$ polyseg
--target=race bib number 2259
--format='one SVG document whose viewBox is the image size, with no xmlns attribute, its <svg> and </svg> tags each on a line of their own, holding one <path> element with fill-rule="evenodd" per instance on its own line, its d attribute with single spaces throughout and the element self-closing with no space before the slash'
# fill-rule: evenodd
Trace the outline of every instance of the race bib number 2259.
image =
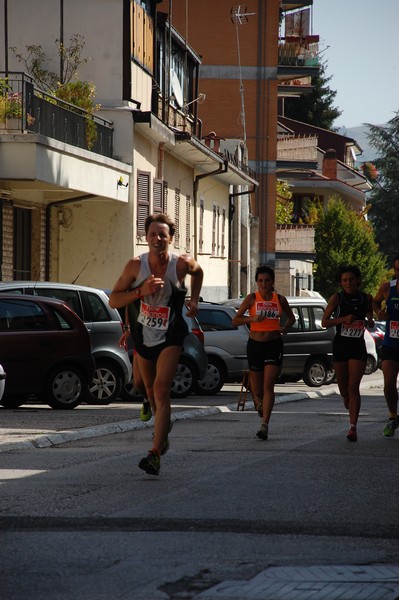
<svg viewBox="0 0 399 600">
<path fill-rule="evenodd" d="M 142 324 L 144 327 L 148 327 L 159 330 L 165 330 L 168 328 L 170 316 L 170 307 L 164 306 L 160 306 L 148 305 L 142 301 L 141 303 L 139 316 L 138 317 L 138 322 Z"/>
</svg>

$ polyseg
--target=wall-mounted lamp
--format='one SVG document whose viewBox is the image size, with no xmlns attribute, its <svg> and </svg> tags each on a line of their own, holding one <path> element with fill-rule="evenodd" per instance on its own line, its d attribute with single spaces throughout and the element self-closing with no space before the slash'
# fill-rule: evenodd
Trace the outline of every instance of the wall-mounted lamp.
<svg viewBox="0 0 399 600">
<path fill-rule="evenodd" d="M 198 97 L 195 99 L 189 102 L 184 104 L 184 108 L 186 108 L 192 104 L 196 102 L 199 104 L 201 104 L 205 101 L 206 97 L 206 94 L 204 93 L 200 93 Z"/>
<path fill-rule="evenodd" d="M 119 187 L 123 187 L 127 188 L 129 184 L 128 183 L 124 184 L 123 182 L 123 178 L 121 175 L 117 183 L 118 188 Z"/>
</svg>

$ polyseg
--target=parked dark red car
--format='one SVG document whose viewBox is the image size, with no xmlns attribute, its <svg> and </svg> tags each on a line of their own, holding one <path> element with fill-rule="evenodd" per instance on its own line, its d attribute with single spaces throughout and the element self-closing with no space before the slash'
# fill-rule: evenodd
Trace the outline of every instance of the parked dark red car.
<svg viewBox="0 0 399 600">
<path fill-rule="evenodd" d="M 1 294 L 0 299 L 0 362 L 6 374 L 6 385 L 0 404 L 7 408 L 15 408 L 25 403 L 32 395 L 41 398 L 54 409 L 73 409 L 86 398 L 88 382 L 92 380 L 94 369 L 94 360 L 92 356 L 89 334 L 82 320 L 62 301 L 50 298 Z"/>
</svg>

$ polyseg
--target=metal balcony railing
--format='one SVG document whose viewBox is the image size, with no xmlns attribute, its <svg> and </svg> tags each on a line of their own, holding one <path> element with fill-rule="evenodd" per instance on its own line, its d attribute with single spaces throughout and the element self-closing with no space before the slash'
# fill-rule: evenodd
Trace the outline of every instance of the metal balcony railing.
<svg viewBox="0 0 399 600">
<path fill-rule="evenodd" d="M 111 122 L 96 116 L 76 106 L 40 90 L 34 86 L 32 78 L 21 72 L 0 72 L 0 132 L 17 133 L 37 133 L 77 147 L 86 149 L 103 156 L 112 157 L 113 147 L 113 130 Z"/>
</svg>

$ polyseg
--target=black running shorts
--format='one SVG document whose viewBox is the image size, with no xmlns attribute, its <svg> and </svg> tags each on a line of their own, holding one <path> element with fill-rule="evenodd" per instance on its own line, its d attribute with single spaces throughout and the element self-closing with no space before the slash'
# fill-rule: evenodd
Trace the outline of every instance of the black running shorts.
<svg viewBox="0 0 399 600">
<path fill-rule="evenodd" d="M 267 341 L 257 341 L 249 338 L 247 344 L 247 354 L 249 369 L 252 371 L 262 371 L 265 366 L 270 365 L 281 366 L 283 358 L 283 343 L 281 337 Z"/>
</svg>

